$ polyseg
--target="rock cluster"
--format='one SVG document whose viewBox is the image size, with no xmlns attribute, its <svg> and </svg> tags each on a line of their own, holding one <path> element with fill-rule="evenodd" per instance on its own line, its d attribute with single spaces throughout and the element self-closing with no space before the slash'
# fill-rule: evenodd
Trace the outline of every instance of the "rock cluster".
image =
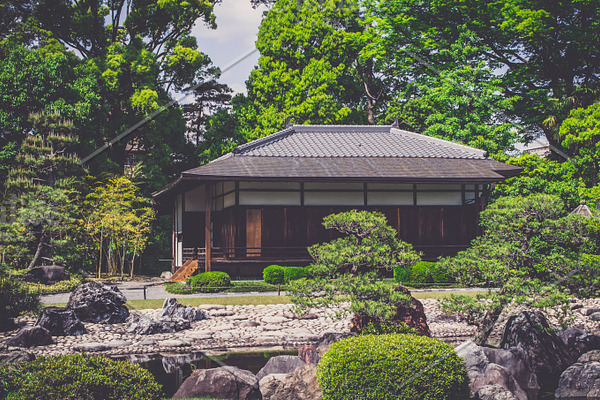
<svg viewBox="0 0 600 400">
<path fill-rule="evenodd" d="M 34 268 L 21 275 L 20 279 L 26 282 L 29 282 L 47 285 L 52 285 L 60 281 L 69 280 L 70 278 L 64 267 L 55 265 L 50 266 L 42 266 Z"/>
<path fill-rule="evenodd" d="M 127 300 L 118 288 L 109 286 L 96 282 L 88 282 L 77 287 L 71 294 L 67 303 L 66 307 L 74 311 L 81 321 L 88 322 L 108 324 L 125 322 L 129 315 L 129 311 L 125 304 Z"/>
<path fill-rule="evenodd" d="M 600 350 L 596 350 L 586 353 L 579 357 L 576 363 L 567 368 L 562 374 L 555 395 L 556 400 L 577 400 L 581 399 L 590 400 L 600 400 Z"/>
</svg>

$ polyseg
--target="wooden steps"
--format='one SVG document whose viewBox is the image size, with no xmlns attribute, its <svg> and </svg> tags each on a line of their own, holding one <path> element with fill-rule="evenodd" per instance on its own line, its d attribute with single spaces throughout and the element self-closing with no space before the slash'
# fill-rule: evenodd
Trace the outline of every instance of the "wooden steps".
<svg viewBox="0 0 600 400">
<path fill-rule="evenodd" d="M 169 280 L 169 281 L 174 282 L 183 282 L 187 281 L 187 279 L 193 275 L 195 271 L 199 268 L 199 264 L 200 264 L 198 260 L 189 260 L 184 263 L 182 267 L 177 270 Z"/>
</svg>

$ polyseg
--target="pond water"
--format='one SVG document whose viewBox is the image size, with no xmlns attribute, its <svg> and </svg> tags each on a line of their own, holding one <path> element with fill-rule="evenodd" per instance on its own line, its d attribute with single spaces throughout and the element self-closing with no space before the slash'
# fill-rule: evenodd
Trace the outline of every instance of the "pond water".
<svg viewBox="0 0 600 400">
<path fill-rule="evenodd" d="M 163 391 L 166 397 L 170 397 L 174 394 L 186 378 L 188 378 L 194 370 L 215 368 L 223 366 L 233 366 L 242 369 L 248 370 L 255 374 L 262 368 L 271 357 L 282 355 L 298 355 L 297 350 L 274 350 L 276 351 L 254 352 L 237 352 L 227 353 L 216 356 L 209 356 L 201 352 L 196 352 L 182 355 L 176 354 L 131 355 L 125 358 L 134 363 L 138 364 L 151 372 L 159 384 L 163 385 Z"/>
</svg>

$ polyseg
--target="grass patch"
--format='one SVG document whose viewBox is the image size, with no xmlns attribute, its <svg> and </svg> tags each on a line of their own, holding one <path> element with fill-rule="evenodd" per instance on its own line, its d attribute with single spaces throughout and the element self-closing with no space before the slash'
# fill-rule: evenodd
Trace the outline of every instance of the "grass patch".
<svg viewBox="0 0 600 400">
<path fill-rule="evenodd" d="M 270 292 L 277 291 L 278 289 L 277 285 L 268 284 L 260 280 L 254 280 L 250 281 L 232 281 L 233 287 L 220 291 L 227 293 L 252 292 Z M 207 291 L 202 288 L 182 288 L 186 284 L 183 282 L 167 282 L 165 285 L 165 290 L 171 294 L 187 294 L 204 293 Z M 287 290 L 287 286 L 281 284 L 281 291 L 283 292 Z"/>
<path fill-rule="evenodd" d="M 181 298 L 177 300 L 184 305 L 190 305 L 196 307 L 205 304 L 236 305 L 257 305 L 280 304 L 290 304 L 290 297 L 281 295 L 283 296 L 242 296 L 222 297 L 200 298 Z M 164 301 L 164 299 L 153 299 L 151 300 L 132 300 L 127 302 L 126 304 L 129 309 L 156 309 L 161 308 Z"/>
</svg>

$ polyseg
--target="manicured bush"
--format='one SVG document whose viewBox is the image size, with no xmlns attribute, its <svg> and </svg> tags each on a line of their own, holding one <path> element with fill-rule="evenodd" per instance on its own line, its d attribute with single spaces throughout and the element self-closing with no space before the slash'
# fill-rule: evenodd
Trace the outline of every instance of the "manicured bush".
<svg viewBox="0 0 600 400">
<path fill-rule="evenodd" d="M 77 287 L 86 282 L 85 278 L 80 275 L 72 274 L 69 280 L 60 281 L 52 285 L 46 285 L 27 282 L 22 282 L 25 286 L 30 288 L 32 292 L 44 294 L 67 293 L 73 291 Z"/>
<path fill-rule="evenodd" d="M 402 322 L 395 323 L 387 321 L 377 323 L 369 322 L 367 325 L 363 327 L 360 333 L 363 335 L 372 335 L 395 334 L 410 334 L 417 335 L 420 333 L 416 329 L 409 327 L 406 323 Z"/>
<path fill-rule="evenodd" d="M 284 267 L 277 265 L 272 265 L 267 267 L 263 271 L 263 280 L 267 283 L 275 285 L 279 284 L 283 284 L 285 282 L 284 271 Z"/>
<path fill-rule="evenodd" d="M 284 270 L 284 278 L 285 284 L 288 284 L 293 281 L 296 280 L 303 278 L 307 278 L 309 276 L 308 271 L 306 268 L 300 267 L 285 267 Z"/>
<path fill-rule="evenodd" d="M 8 367 L 0 367 L 0 397 L 8 393 L 11 400 L 39 399 L 56 400 L 68 399 L 73 400 L 119 400 L 123 399 L 142 400 L 163 399 L 161 387 L 148 371 L 127 361 L 118 361 L 100 356 L 92 356 L 84 354 L 75 354 L 66 356 L 54 356 L 46 358 L 42 357 L 30 362 Z"/>
<path fill-rule="evenodd" d="M 188 279 L 186 283 L 193 288 L 199 289 L 204 292 L 217 292 L 224 291 L 232 286 L 230 277 L 227 273 L 219 271 L 211 271 L 198 274 Z"/>
<path fill-rule="evenodd" d="M 389 334 L 387 335 L 368 335 L 352 337 L 334 343 L 319 362 L 317 376 L 324 400 L 391 400 L 404 399 L 427 400 L 468 400 L 470 395 L 469 380 L 463 360 L 455 353 L 454 348 L 438 339 L 428 337 L 402 334 Z"/>
<path fill-rule="evenodd" d="M 451 278 L 443 269 L 439 268 L 435 262 L 420 261 L 413 266 L 408 268 L 398 267 L 394 268 L 394 279 L 396 282 L 400 282 L 411 285 L 435 284 L 448 283 L 452 282 Z"/>
<path fill-rule="evenodd" d="M 40 299 L 38 293 L 32 291 L 27 287 L 16 277 L 11 275 L 0 277 L 0 331 L 14 329 L 13 318 L 25 313 L 38 311 L 40 307 Z"/>
</svg>

